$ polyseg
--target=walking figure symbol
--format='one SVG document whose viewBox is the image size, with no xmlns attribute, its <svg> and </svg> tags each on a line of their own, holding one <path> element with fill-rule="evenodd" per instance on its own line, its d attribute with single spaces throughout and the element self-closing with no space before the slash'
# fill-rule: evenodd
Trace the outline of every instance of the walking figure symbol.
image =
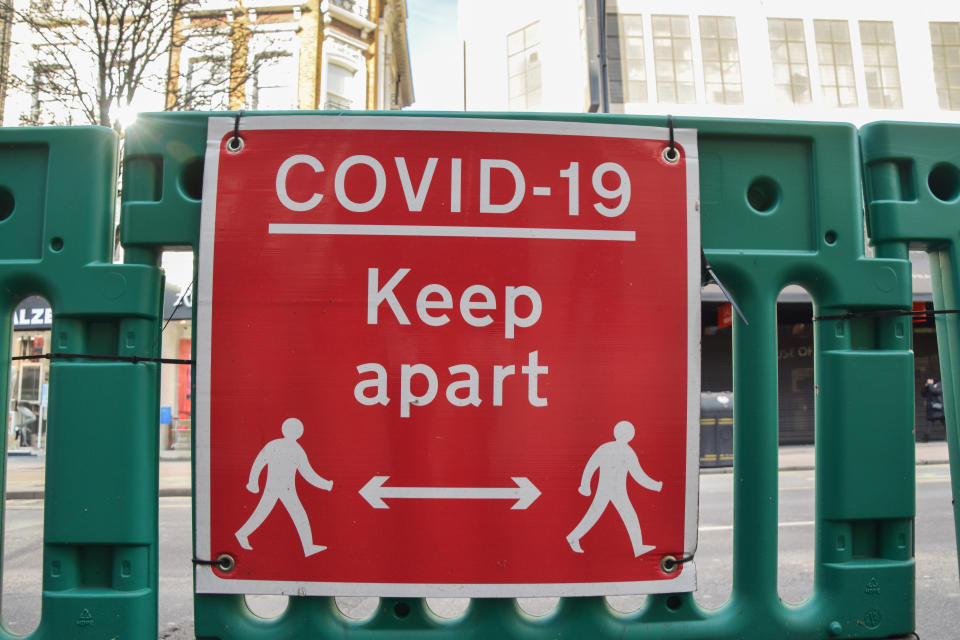
<svg viewBox="0 0 960 640">
<path fill-rule="evenodd" d="M 663 481 L 655 481 L 644 472 L 633 449 L 629 445 L 635 434 L 635 427 L 629 421 L 621 421 L 614 426 L 614 440 L 600 445 L 590 457 L 584 470 L 579 491 L 583 496 L 590 496 L 590 486 L 593 475 L 599 471 L 598 485 L 593 501 L 578 525 L 566 538 L 572 550 L 578 553 L 584 553 L 579 541 L 598 521 L 609 503 L 614 505 L 627 531 L 636 558 L 653 550 L 655 546 L 643 544 L 640 524 L 635 510 L 629 499 L 627 488 L 627 474 L 636 482 L 651 491 L 661 492 Z"/>
<path fill-rule="evenodd" d="M 267 474 L 263 494 L 253 513 L 234 535 L 243 549 L 252 550 L 248 538 L 267 518 L 278 501 L 283 504 L 295 526 L 303 547 L 304 556 L 308 557 L 326 549 L 323 545 L 314 544 L 309 519 L 296 492 L 296 476 L 298 472 L 312 485 L 323 490 L 330 491 L 333 485 L 332 481 L 322 478 L 311 467 L 305 452 L 297 441 L 305 431 L 302 422 L 295 418 L 288 418 L 280 425 L 283 437 L 268 442 L 259 453 L 253 463 L 246 489 L 252 493 L 259 492 L 259 477 L 265 467 Z"/>
</svg>

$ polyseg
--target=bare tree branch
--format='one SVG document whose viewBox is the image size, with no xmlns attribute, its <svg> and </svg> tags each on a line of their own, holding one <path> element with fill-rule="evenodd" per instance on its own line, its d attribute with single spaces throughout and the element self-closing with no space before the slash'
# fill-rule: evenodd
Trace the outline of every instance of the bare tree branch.
<svg viewBox="0 0 960 640">
<path fill-rule="evenodd" d="M 16 43 L 33 51 L 31 64 L 17 75 L 11 72 L 11 87 L 31 92 L 34 100 L 34 111 L 23 120 L 30 124 L 53 124 L 54 115 L 42 112 L 44 101 L 58 105 L 61 118 L 72 119 L 71 112 L 91 123 L 120 129 L 119 114 L 133 102 L 140 91 L 149 90 L 160 96 L 175 89 L 167 100 L 168 108 L 209 108 L 218 94 L 234 97 L 234 103 L 270 56 L 249 55 L 248 47 L 256 25 L 251 25 L 241 0 L 237 0 L 229 22 L 223 13 L 201 12 L 202 0 L 34 0 L 27 8 L 17 9 L 13 0 L 0 0 L 0 8 L 10 12 L 14 22 L 27 26 L 30 42 Z M 180 58 L 179 52 L 190 50 L 186 66 L 170 63 Z M 183 77 L 193 69 L 197 72 L 190 78 Z M 211 70 L 199 69 L 206 63 Z"/>
</svg>

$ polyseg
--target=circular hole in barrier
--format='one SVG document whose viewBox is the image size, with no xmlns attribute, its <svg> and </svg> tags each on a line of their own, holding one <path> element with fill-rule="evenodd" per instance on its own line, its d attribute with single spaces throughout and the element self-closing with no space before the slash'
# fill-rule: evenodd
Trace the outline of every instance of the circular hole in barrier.
<svg viewBox="0 0 960 640">
<path fill-rule="evenodd" d="M 554 611 L 559 603 L 560 599 L 556 597 L 528 597 L 526 598 L 517 598 L 517 605 L 525 614 L 535 617 L 542 617 L 548 615 Z"/>
<path fill-rule="evenodd" d="M 64 243 L 63 239 L 58 237 L 54 237 L 50 242 L 50 246 L 51 250 L 55 252 L 59 252 L 63 249 Z"/>
<path fill-rule="evenodd" d="M 259 618 L 268 620 L 277 618 L 285 612 L 289 605 L 290 600 L 289 596 L 281 595 L 245 595 L 244 598 L 246 606 L 251 613 Z"/>
<path fill-rule="evenodd" d="M 826 232 L 824 239 L 827 244 L 831 246 L 835 245 L 837 240 L 837 233 L 832 230 Z"/>
<path fill-rule="evenodd" d="M 336 597 L 335 600 L 337 608 L 342 615 L 353 620 L 365 620 L 370 618 L 376 613 L 381 600 L 377 597 L 351 596 L 349 597 Z"/>
<path fill-rule="evenodd" d="M 746 193 L 747 200 L 752 209 L 758 213 L 765 214 L 772 213 L 777 206 L 780 200 L 780 188 L 777 182 L 770 177 L 762 176 L 754 179 L 750 184 Z"/>
<path fill-rule="evenodd" d="M 429 609 L 436 617 L 447 619 L 458 619 L 464 615 L 470 603 L 470 598 L 426 598 L 426 602 Z"/>
<path fill-rule="evenodd" d="M 946 163 L 939 163 L 933 167 L 928 176 L 928 186 L 932 194 L 939 200 L 946 202 L 951 202 L 957 199 L 960 194 L 960 170 L 952 164 Z"/>
<path fill-rule="evenodd" d="M 626 595 L 622 596 L 606 596 L 607 605 L 614 611 L 621 614 L 630 614 L 640 609 L 643 605 L 647 596 L 643 595 Z"/>
<path fill-rule="evenodd" d="M 226 150 L 230 153 L 238 153 L 244 148 L 245 144 L 243 138 L 239 136 L 235 135 L 228 139 L 226 145 Z"/>
<path fill-rule="evenodd" d="M 679 609 L 682 605 L 682 598 L 678 595 L 672 595 L 667 598 L 666 603 L 667 608 L 672 611 Z"/>
<path fill-rule="evenodd" d="M 402 619 L 410 615 L 411 609 L 409 604 L 405 602 L 399 602 L 394 605 L 394 613 L 396 617 Z"/>
<path fill-rule="evenodd" d="M 5 220 L 11 216 L 14 210 L 15 204 L 15 200 L 11 191 L 6 186 L 0 186 L 0 221 Z"/>
<path fill-rule="evenodd" d="M 181 189 L 186 197 L 195 200 L 200 200 L 202 196 L 203 176 L 203 159 L 198 157 L 192 159 L 185 164 L 181 173 Z"/>
</svg>

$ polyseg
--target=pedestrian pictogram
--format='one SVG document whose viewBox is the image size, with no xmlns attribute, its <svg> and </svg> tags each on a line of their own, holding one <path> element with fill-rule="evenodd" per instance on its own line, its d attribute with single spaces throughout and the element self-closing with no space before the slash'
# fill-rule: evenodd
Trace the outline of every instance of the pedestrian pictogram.
<svg viewBox="0 0 960 640">
<path fill-rule="evenodd" d="M 627 489 L 628 476 L 645 488 L 655 492 L 661 492 L 664 483 L 652 479 L 644 472 L 634 451 L 629 444 L 635 436 L 635 428 L 629 421 L 620 421 L 614 428 L 614 440 L 601 445 L 591 456 L 584 471 L 579 490 L 582 495 L 589 496 L 591 492 L 590 485 L 593 476 L 598 474 L 598 485 L 593 500 L 581 521 L 566 538 L 573 552 L 584 553 L 579 542 L 595 525 L 609 505 L 613 505 L 619 515 L 628 534 L 635 558 L 655 549 L 654 545 L 643 545 L 640 523 L 635 509 L 630 500 Z"/>
<path fill-rule="evenodd" d="M 349 116 L 248 116 L 241 121 L 242 149 L 229 152 L 225 145 L 234 135 L 234 118 L 209 119 L 197 285 L 196 551 L 199 558 L 233 557 L 233 569 L 198 564 L 196 586 L 200 593 L 296 593 L 309 595 L 446 596 L 563 596 L 678 592 L 694 589 L 695 563 L 686 561 L 673 573 L 660 570 L 664 558 L 689 558 L 696 547 L 700 307 L 700 256 L 696 133 L 675 130 L 676 162 L 664 160 L 668 129 L 625 125 L 456 118 Z"/>
<path fill-rule="evenodd" d="M 296 479 L 298 472 L 309 484 L 326 491 L 332 490 L 333 482 L 318 475 L 311 467 L 305 452 L 298 442 L 304 431 L 303 423 L 295 418 L 289 418 L 283 422 L 281 429 L 283 437 L 268 442 L 254 460 L 246 490 L 255 494 L 259 492 L 259 477 L 265 468 L 267 475 L 261 499 L 247 521 L 234 534 L 242 549 L 253 550 L 248 538 L 269 516 L 278 501 L 283 504 L 294 524 L 302 545 L 304 556 L 308 557 L 326 549 L 325 545 L 314 544 L 309 518 L 297 494 Z"/>
</svg>

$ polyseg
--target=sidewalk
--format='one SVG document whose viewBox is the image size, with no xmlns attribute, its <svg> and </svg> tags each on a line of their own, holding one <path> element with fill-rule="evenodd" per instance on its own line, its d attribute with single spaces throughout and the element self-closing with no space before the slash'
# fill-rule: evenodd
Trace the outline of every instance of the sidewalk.
<svg viewBox="0 0 960 640">
<path fill-rule="evenodd" d="M 41 451 L 31 455 L 10 455 L 7 459 L 7 474 L 6 499 L 42 499 L 44 495 L 44 479 L 45 453 Z M 159 465 L 159 493 L 161 497 L 178 496 L 191 496 L 191 462 L 189 457 L 180 456 L 162 456 Z"/>
<path fill-rule="evenodd" d="M 42 499 L 44 494 L 44 452 L 33 455 L 7 456 L 7 499 Z M 191 463 L 187 452 L 179 451 L 161 452 L 159 467 L 159 493 L 161 497 L 180 496 L 191 497 Z M 783 446 L 779 452 L 779 469 L 784 470 L 809 470 L 814 468 L 814 446 Z M 946 442 L 916 443 L 916 465 L 945 464 L 949 461 Z M 703 469 L 702 473 L 723 473 L 733 471 L 730 467 L 713 469 Z"/>
</svg>

